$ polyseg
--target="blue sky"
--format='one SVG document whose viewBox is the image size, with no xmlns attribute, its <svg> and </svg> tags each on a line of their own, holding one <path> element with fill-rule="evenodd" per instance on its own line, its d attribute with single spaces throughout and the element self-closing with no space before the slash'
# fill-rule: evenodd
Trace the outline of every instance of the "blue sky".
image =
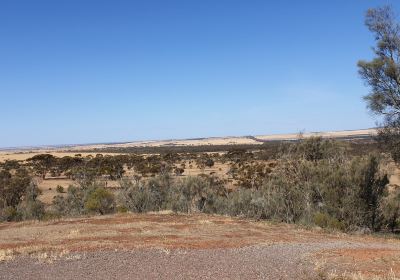
<svg viewBox="0 0 400 280">
<path fill-rule="evenodd" d="M 292 132 L 355 129 L 373 127 L 377 119 L 366 110 L 362 97 L 368 90 L 358 76 L 356 64 L 359 59 L 370 59 L 372 55 L 373 37 L 363 25 L 366 8 L 390 4 L 400 13 L 400 5 L 392 1 L 339 0 L 333 1 L 181 0 L 155 1 L 47 0 L 2 0 L 0 4 L 0 147 L 51 144 L 109 142 L 150 139 L 185 138 L 214 136 L 268 134 Z"/>
</svg>

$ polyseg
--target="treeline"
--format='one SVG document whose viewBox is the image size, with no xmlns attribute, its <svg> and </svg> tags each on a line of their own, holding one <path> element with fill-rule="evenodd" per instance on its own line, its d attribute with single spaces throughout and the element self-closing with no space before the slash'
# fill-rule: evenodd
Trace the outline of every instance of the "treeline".
<svg viewBox="0 0 400 280">
<path fill-rule="evenodd" d="M 225 153 L 184 153 L 180 154 L 176 153 L 145 155 L 131 154 L 109 155 L 98 154 L 94 156 L 89 155 L 84 157 L 79 153 L 74 156 L 56 157 L 49 154 L 39 154 L 27 159 L 26 162 L 10 161 L 6 161 L 0 164 L 0 168 L 6 169 L 15 168 L 22 166 L 27 168 L 34 175 L 44 179 L 51 177 L 56 177 L 65 176 L 71 179 L 78 181 L 84 180 L 89 181 L 103 177 L 110 180 L 118 180 L 122 178 L 127 171 L 134 171 L 136 175 L 141 178 L 146 177 L 152 177 L 168 173 L 171 173 L 178 176 L 183 174 L 187 168 L 197 168 L 201 170 L 214 166 L 215 162 L 219 162 L 233 166 L 230 172 L 233 177 L 239 177 L 238 173 L 252 172 L 252 168 L 258 166 L 260 170 L 261 164 L 254 164 L 255 161 L 262 161 L 270 159 L 270 157 L 261 152 L 251 152 L 241 149 L 236 149 Z"/>
<path fill-rule="evenodd" d="M 12 166 L 26 166 L 35 175 L 45 179 L 49 176 L 54 177 L 66 176 L 71 179 L 79 181 L 92 181 L 101 177 L 105 177 L 111 180 L 116 180 L 121 179 L 126 171 L 133 170 L 141 177 L 153 177 L 161 174 L 173 172 L 178 175 L 183 173 L 185 166 L 174 166 L 184 160 L 188 160 L 192 164 L 200 168 L 213 165 L 216 158 L 222 159 L 219 154 L 175 154 L 170 153 L 161 155 L 144 155 L 132 154 L 110 155 L 97 154 L 95 157 L 90 155 L 83 157 L 80 153 L 73 156 L 66 156 L 59 158 L 49 154 L 39 154 L 27 159 L 26 162 L 7 161 L 2 164 L 3 168 L 8 168 Z"/>
<path fill-rule="evenodd" d="M 300 140 L 294 140 L 292 141 L 266 141 L 261 144 L 246 144 L 224 145 L 209 145 L 187 146 L 172 146 L 172 145 L 149 147 L 111 147 L 81 150 L 82 153 L 119 153 L 150 154 L 163 154 L 186 153 L 206 153 L 229 152 L 237 150 L 243 150 L 256 152 L 260 151 L 264 154 L 271 158 L 276 156 L 279 149 L 282 145 L 286 145 Z M 348 152 L 355 155 L 361 153 L 379 151 L 379 145 L 375 142 L 373 137 L 366 138 L 362 138 L 335 140 L 344 144 L 348 147 Z M 72 149 L 68 152 L 74 152 Z"/>
</svg>

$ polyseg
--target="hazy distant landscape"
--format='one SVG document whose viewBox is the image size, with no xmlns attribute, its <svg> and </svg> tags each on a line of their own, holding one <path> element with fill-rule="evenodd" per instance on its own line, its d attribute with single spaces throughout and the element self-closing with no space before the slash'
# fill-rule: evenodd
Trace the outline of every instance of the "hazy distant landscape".
<svg viewBox="0 0 400 280">
<path fill-rule="evenodd" d="M 192 146 L 215 145 L 235 145 L 246 144 L 250 145 L 257 144 L 261 144 L 266 141 L 290 141 L 297 140 L 300 134 L 305 138 L 316 136 L 338 139 L 342 139 L 369 138 L 377 134 L 377 129 L 369 129 L 324 132 L 295 133 L 287 134 L 260 135 L 252 136 L 238 136 L 216 137 L 207 138 L 185 139 L 160 140 L 140 141 L 117 143 L 80 144 L 73 144 L 50 146 L 22 147 L 10 147 L 0 148 L 0 151 L 20 152 L 27 151 L 44 151 L 48 150 L 57 151 L 67 151 L 82 150 L 115 148 L 138 147 L 149 147 L 172 146 Z"/>
</svg>

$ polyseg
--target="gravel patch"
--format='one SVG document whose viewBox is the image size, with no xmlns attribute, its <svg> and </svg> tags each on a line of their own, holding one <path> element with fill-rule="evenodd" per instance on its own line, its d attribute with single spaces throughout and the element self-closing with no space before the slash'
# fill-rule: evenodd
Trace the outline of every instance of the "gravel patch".
<svg viewBox="0 0 400 280">
<path fill-rule="evenodd" d="M 45 260 L 40 260 L 29 257 L 19 257 L 13 260 L 0 263 L 0 279 L 133 279 L 309 279 L 314 273 L 315 264 L 310 259 L 310 254 L 326 249 L 358 248 L 360 247 L 377 248 L 389 247 L 384 244 L 368 244 L 340 241 L 328 242 L 298 243 L 285 244 L 260 245 L 231 249 L 204 249 L 200 250 L 192 249 L 187 250 L 145 249 L 139 249 L 131 251 L 98 251 L 67 257 L 49 263 Z"/>
</svg>

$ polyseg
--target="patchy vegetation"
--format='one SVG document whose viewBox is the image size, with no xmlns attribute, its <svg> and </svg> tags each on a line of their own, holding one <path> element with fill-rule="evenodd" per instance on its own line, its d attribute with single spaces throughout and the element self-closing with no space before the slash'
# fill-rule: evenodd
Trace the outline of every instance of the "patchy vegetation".
<svg viewBox="0 0 400 280">
<path fill-rule="evenodd" d="M 386 230 L 396 232 L 399 228 L 400 213 L 398 188 L 389 189 L 386 171 L 387 160 L 383 155 L 376 152 L 359 155 L 354 155 L 354 146 L 347 143 L 316 137 L 293 142 L 281 143 L 272 157 L 265 154 L 265 151 L 236 149 L 223 153 L 174 153 L 146 155 L 126 154 L 111 156 L 98 155 L 84 157 L 80 154 L 59 158 L 48 155 L 38 155 L 24 162 L 6 161 L 1 165 L 2 183 L 2 220 L 40 219 L 53 217 L 111 213 L 128 211 L 140 213 L 167 210 L 186 213 L 202 212 L 303 224 L 344 231 L 361 231 L 365 232 Z M 75 183 L 65 189 L 58 185 L 52 204 L 45 207 L 37 198 L 39 193 L 34 180 L 48 180 L 54 176 L 70 178 Z M 217 165 L 227 167 L 227 172 L 204 172 Z M 187 168 L 198 168 L 199 174 L 191 177 L 185 174 Z M 116 181 L 118 188 L 108 188 L 107 181 Z"/>
</svg>

